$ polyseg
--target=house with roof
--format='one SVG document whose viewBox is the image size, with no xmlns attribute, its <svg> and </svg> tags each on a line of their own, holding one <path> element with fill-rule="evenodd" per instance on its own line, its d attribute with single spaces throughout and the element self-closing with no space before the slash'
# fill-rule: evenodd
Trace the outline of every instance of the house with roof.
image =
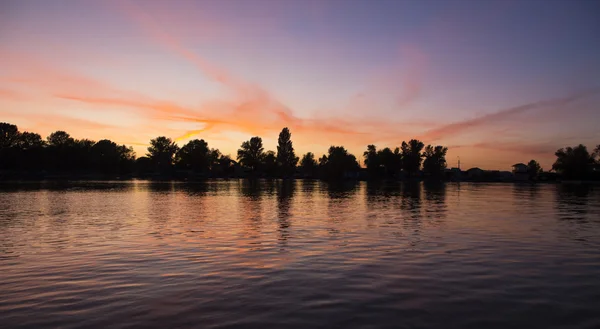
<svg viewBox="0 0 600 329">
<path fill-rule="evenodd" d="M 484 170 L 481 169 L 477 167 L 475 167 L 467 170 L 466 173 L 469 180 L 475 180 L 473 181 L 482 180 L 484 175 Z"/>
<path fill-rule="evenodd" d="M 522 163 L 517 163 L 512 166 L 513 170 L 512 171 L 514 176 L 514 180 L 517 181 L 528 181 L 530 178 L 528 167 L 526 164 Z"/>
</svg>

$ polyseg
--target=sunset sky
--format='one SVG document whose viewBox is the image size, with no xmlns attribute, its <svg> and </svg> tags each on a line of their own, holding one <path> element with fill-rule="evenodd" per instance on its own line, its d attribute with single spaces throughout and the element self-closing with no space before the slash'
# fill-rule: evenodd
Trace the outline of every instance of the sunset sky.
<svg viewBox="0 0 600 329">
<path fill-rule="evenodd" d="M 226 154 L 234 155 L 241 142 L 252 136 L 262 136 L 266 149 L 275 150 L 279 130 L 289 126 L 298 155 L 311 151 L 320 156 L 331 145 L 344 145 L 360 159 L 368 144 L 393 147 L 411 138 L 448 146 L 448 166 L 454 166 L 459 155 L 463 169 L 474 167 L 508 170 L 513 163 L 537 159 L 545 169 L 550 169 L 556 148 L 582 143 L 591 147 L 600 143 L 600 1 L 503 1 L 300 0 L 146 1 L 0 0 L 0 122 L 9 122 L 44 136 L 55 130 L 67 130 L 74 138 L 107 139 L 133 146 L 138 156 L 144 155 L 149 139 L 162 135 L 176 139 L 180 146 L 192 138 L 201 138 Z"/>
</svg>

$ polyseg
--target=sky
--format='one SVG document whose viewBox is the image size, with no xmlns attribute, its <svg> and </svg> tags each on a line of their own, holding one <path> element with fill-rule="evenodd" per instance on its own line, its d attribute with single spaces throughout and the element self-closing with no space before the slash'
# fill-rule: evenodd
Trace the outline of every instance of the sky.
<svg viewBox="0 0 600 329">
<path fill-rule="evenodd" d="M 169 136 L 181 146 L 191 139 L 205 139 L 210 146 L 234 157 L 241 143 L 253 136 L 262 136 L 266 150 L 275 150 L 279 131 L 289 126 L 297 155 L 311 151 L 320 157 L 332 145 L 343 145 L 360 159 L 368 144 L 393 148 L 414 137 L 428 144 L 449 146 L 447 158 L 450 168 L 460 159 L 462 168 L 479 167 L 486 169 L 510 170 L 512 164 L 535 159 L 549 170 L 558 148 L 582 144 L 591 148 L 600 142 L 600 1 L 426 0 L 422 1 L 382 0 L 273 0 L 177 1 L 1 0 L 0 5 L 0 121 L 16 124 L 21 131 L 33 131 L 45 136 L 56 130 L 65 130 L 75 138 L 108 139 L 134 147 L 138 156 L 143 156 L 152 137 Z"/>
</svg>

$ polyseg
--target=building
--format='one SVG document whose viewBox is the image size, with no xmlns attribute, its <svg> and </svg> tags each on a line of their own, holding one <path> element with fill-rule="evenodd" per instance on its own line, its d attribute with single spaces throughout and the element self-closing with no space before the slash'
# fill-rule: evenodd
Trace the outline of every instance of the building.
<svg viewBox="0 0 600 329">
<path fill-rule="evenodd" d="M 526 165 L 522 163 L 517 163 L 512 166 L 513 170 L 514 180 L 517 181 L 528 181 L 530 178 L 529 172 L 527 165 Z"/>
<path fill-rule="evenodd" d="M 528 173 L 528 168 L 526 164 L 521 163 L 517 163 L 512 166 L 513 170 L 513 174 L 522 173 Z"/>
<path fill-rule="evenodd" d="M 471 180 L 479 180 L 483 179 L 484 172 L 482 169 L 475 167 L 476 168 L 471 168 L 466 171 L 467 177 Z"/>
</svg>

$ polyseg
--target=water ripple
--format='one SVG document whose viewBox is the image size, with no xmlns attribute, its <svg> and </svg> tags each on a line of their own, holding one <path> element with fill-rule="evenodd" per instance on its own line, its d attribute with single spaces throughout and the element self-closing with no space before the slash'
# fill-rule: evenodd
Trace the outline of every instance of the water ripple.
<svg viewBox="0 0 600 329">
<path fill-rule="evenodd" d="M 599 328 L 600 322 L 600 194 L 596 188 L 555 185 L 451 184 L 446 185 L 362 183 L 334 185 L 311 181 L 270 181 L 218 180 L 201 183 L 105 182 L 24 184 L 0 188 L 0 323 L 9 328 L 135 328 L 139 327 L 274 328 Z"/>
</svg>

